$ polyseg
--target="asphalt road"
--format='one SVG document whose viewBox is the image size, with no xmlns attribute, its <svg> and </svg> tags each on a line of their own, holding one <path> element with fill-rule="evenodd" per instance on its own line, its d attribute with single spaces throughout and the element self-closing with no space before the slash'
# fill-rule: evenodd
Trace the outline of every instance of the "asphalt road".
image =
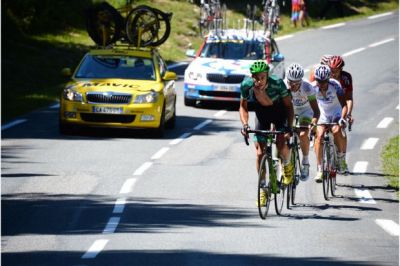
<svg viewBox="0 0 400 266">
<path fill-rule="evenodd" d="M 132 133 L 112 131 L 103 132 L 89 131 L 76 136 L 63 136 L 58 133 L 57 106 L 40 110 L 19 118 L 14 126 L 2 125 L 2 221 L 2 265 L 266 265 L 399 265 L 399 205 L 396 193 L 387 187 L 382 174 L 379 153 L 387 140 L 398 134 L 399 122 L 399 63 L 398 12 L 377 18 L 358 20 L 331 28 L 311 30 L 280 39 L 278 44 L 288 63 L 299 62 L 308 68 L 317 62 L 321 54 L 339 54 L 344 56 L 347 70 L 353 74 L 355 106 L 353 131 L 349 133 L 348 162 L 351 176 L 338 176 L 338 196 L 328 201 L 323 200 L 322 187 L 311 179 L 300 184 L 297 195 L 298 205 L 278 216 L 271 210 L 267 220 L 260 220 L 256 206 L 256 177 L 254 148 L 245 145 L 239 131 L 241 126 L 237 106 L 223 105 L 204 105 L 192 108 L 183 106 L 182 81 L 178 82 L 177 127 L 167 132 L 165 139 L 153 139 L 140 132 Z M 311 155 L 311 176 L 315 175 L 315 157 Z"/>
</svg>

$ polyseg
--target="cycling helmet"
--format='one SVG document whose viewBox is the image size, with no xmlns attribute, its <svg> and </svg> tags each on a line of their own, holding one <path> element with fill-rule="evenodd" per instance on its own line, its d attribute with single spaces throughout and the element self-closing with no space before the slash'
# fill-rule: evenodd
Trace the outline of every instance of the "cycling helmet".
<svg viewBox="0 0 400 266">
<path fill-rule="evenodd" d="M 331 70 L 330 70 L 329 66 L 320 64 L 321 65 L 317 65 L 317 66 L 314 73 L 315 79 L 318 80 L 324 81 L 329 79 L 331 74 Z"/>
<path fill-rule="evenodd" d="M 250 66 L 250 70 L 251 74 L 256 74 L 264 72 L 268 72 L 269 71 L 269 67 L 265 62 L 260 60 L 255 62 Z"/>
<path fill-rule="evenodd" d="M 329 61 L 332 56 L 333 55 L 326 54 L 324 55 L 320 58 L 320 64 L 327 65 L 328 65 Z"/>
<path fill-rule="evenodd" d="M 300 64 L 294 63 L 288 67 L 286 74 L 287 79 L 291 81 L 297 81 L 302 80 L 302 79 L 304 75 L 304 71 L 303 67 Z"/>
<path fill-rule="evenodd" d="M 342 57 L 340 56 L 332 56 L 329 60 L 328 66 L 331 68 L 340 68 L 344 67 L 345 64 Z"/>
</svg>

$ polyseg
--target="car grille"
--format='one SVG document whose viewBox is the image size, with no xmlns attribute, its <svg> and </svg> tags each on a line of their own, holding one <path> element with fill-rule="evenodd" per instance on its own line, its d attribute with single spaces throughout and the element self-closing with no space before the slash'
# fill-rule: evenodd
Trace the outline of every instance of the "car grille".
<svg viewBox="0 0 400 266">
<path fill-rule="evenodd" d="M 131 123 L 135 120 L 135 115 L 129 115 L 101 114 L 81 113 L 80 115 L 82 119 L 83 120 L 87 122 L 93 122 L 112 123 Z"/>
<path fill-rule="evenodd" d="M 118 104 L 127 104 L 131 102 L 132 96 L 131 94 L 118 94 L 110 92 L 104 93 L 98 93 L 88 92 L 86 96 L 88 104 L 89 103 L 97 103 Z"/>
<path fill-rule="evenodd" d="M 208 73 L 207 76 L 208 81 L 216 83 L 230 83 L 232 84 L 237 83 L 241 83 L 243 80 L 245 76 L 243 75 L 233 75 L 225 76 L 221 74 Z"/>
<path fill-rule="evenodd" d="M 199 91 L 199 94 L 203 96 L 219 97 L 232 98 L 240 98 L 240 93 L 238 92 L 233 92 L 215 91 Z"/>
</svg>

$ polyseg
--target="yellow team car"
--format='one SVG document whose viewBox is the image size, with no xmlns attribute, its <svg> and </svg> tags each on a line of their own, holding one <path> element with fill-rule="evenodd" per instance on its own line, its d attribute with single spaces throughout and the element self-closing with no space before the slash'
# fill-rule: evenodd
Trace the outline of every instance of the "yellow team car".
<svg viewBox="0 0 400 266">
<path fill-rule="evenodd" d="M 61 95 L 59 120 L 60 132 L 65 135 L 70 132 L 72 128 L 79 126 L 123 128 L 138 128 L 153 129 L 158 136 L 162 136 L 165 128 L 174 128 L 176 116 L 176 100 L 175 81 L 177 77 L 174 72 L 167 71 L 167 66 L 155 48 L 134 48 L 127 46 L 117 46 L 111 49 L 98 49 L 90 51 L 86 54 L 73 74 L 69 68 L 63 69 L 64 75 L 71 76 L 71 81 L 67 83 Z"/>
</svg>

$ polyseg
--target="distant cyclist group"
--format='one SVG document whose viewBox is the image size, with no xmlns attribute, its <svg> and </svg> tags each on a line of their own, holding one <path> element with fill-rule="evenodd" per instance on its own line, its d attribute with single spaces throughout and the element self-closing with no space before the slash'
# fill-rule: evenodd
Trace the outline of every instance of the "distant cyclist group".
<svg viewBox="0 0 400 266">
<path fill-rule="evenodd" d="M 253 63 L 250 67 L 251 77 L 245 78 L 241 85 L 240 118 L 243 125 L 242 134 L 247 138 L 250 130 L 249 121 L 249 102 L 254 106 L 255 115 L 254 130 L 276 130 L 284 133 L 276 135 L 276 146 L 282 167 L 282 182 L 284 186 L 293 183 L 294 171 L 294 166 L 292 162 L 289 141 L 294 131 L 299 135 L 302 160 L 300 181 L 308 180 L 310 164 L 309 160 L 310 134 L 315 134 L 314 148 L 317 160 L 315 182 L 322 182 L 323 176 L 323 157 L 322 146 L 324 133 L 328 130 L 328 124 L 334 125 L 329 128 L 333 134 L 336 147 L 337 164 L 335 168 L 339 174 L 347 175 L 348 171 L 346 160 L 347 137 L 344 130 L 353 123 L 352 113 L 353 109 L 352 82 L 351 74 L 343 70 L 345 64 L 342 56 L 330 55 L 324 55 L 312 71 L 308 81 L 304 76 L 304 69 L 299 63 L 293 63 L 287 68 L 284 80 L 269 74 L 269 65 L 264 61 L 260 60 Z M 255 133 L 253 139 L 256 150 L 256 161 L 257 173 L 260 168 L 260 161 L 263 155 L 265 143 L 262 134 Z M 295 126 L 294 117 L 296 117 L 299 125 Z"/>
</svg>

